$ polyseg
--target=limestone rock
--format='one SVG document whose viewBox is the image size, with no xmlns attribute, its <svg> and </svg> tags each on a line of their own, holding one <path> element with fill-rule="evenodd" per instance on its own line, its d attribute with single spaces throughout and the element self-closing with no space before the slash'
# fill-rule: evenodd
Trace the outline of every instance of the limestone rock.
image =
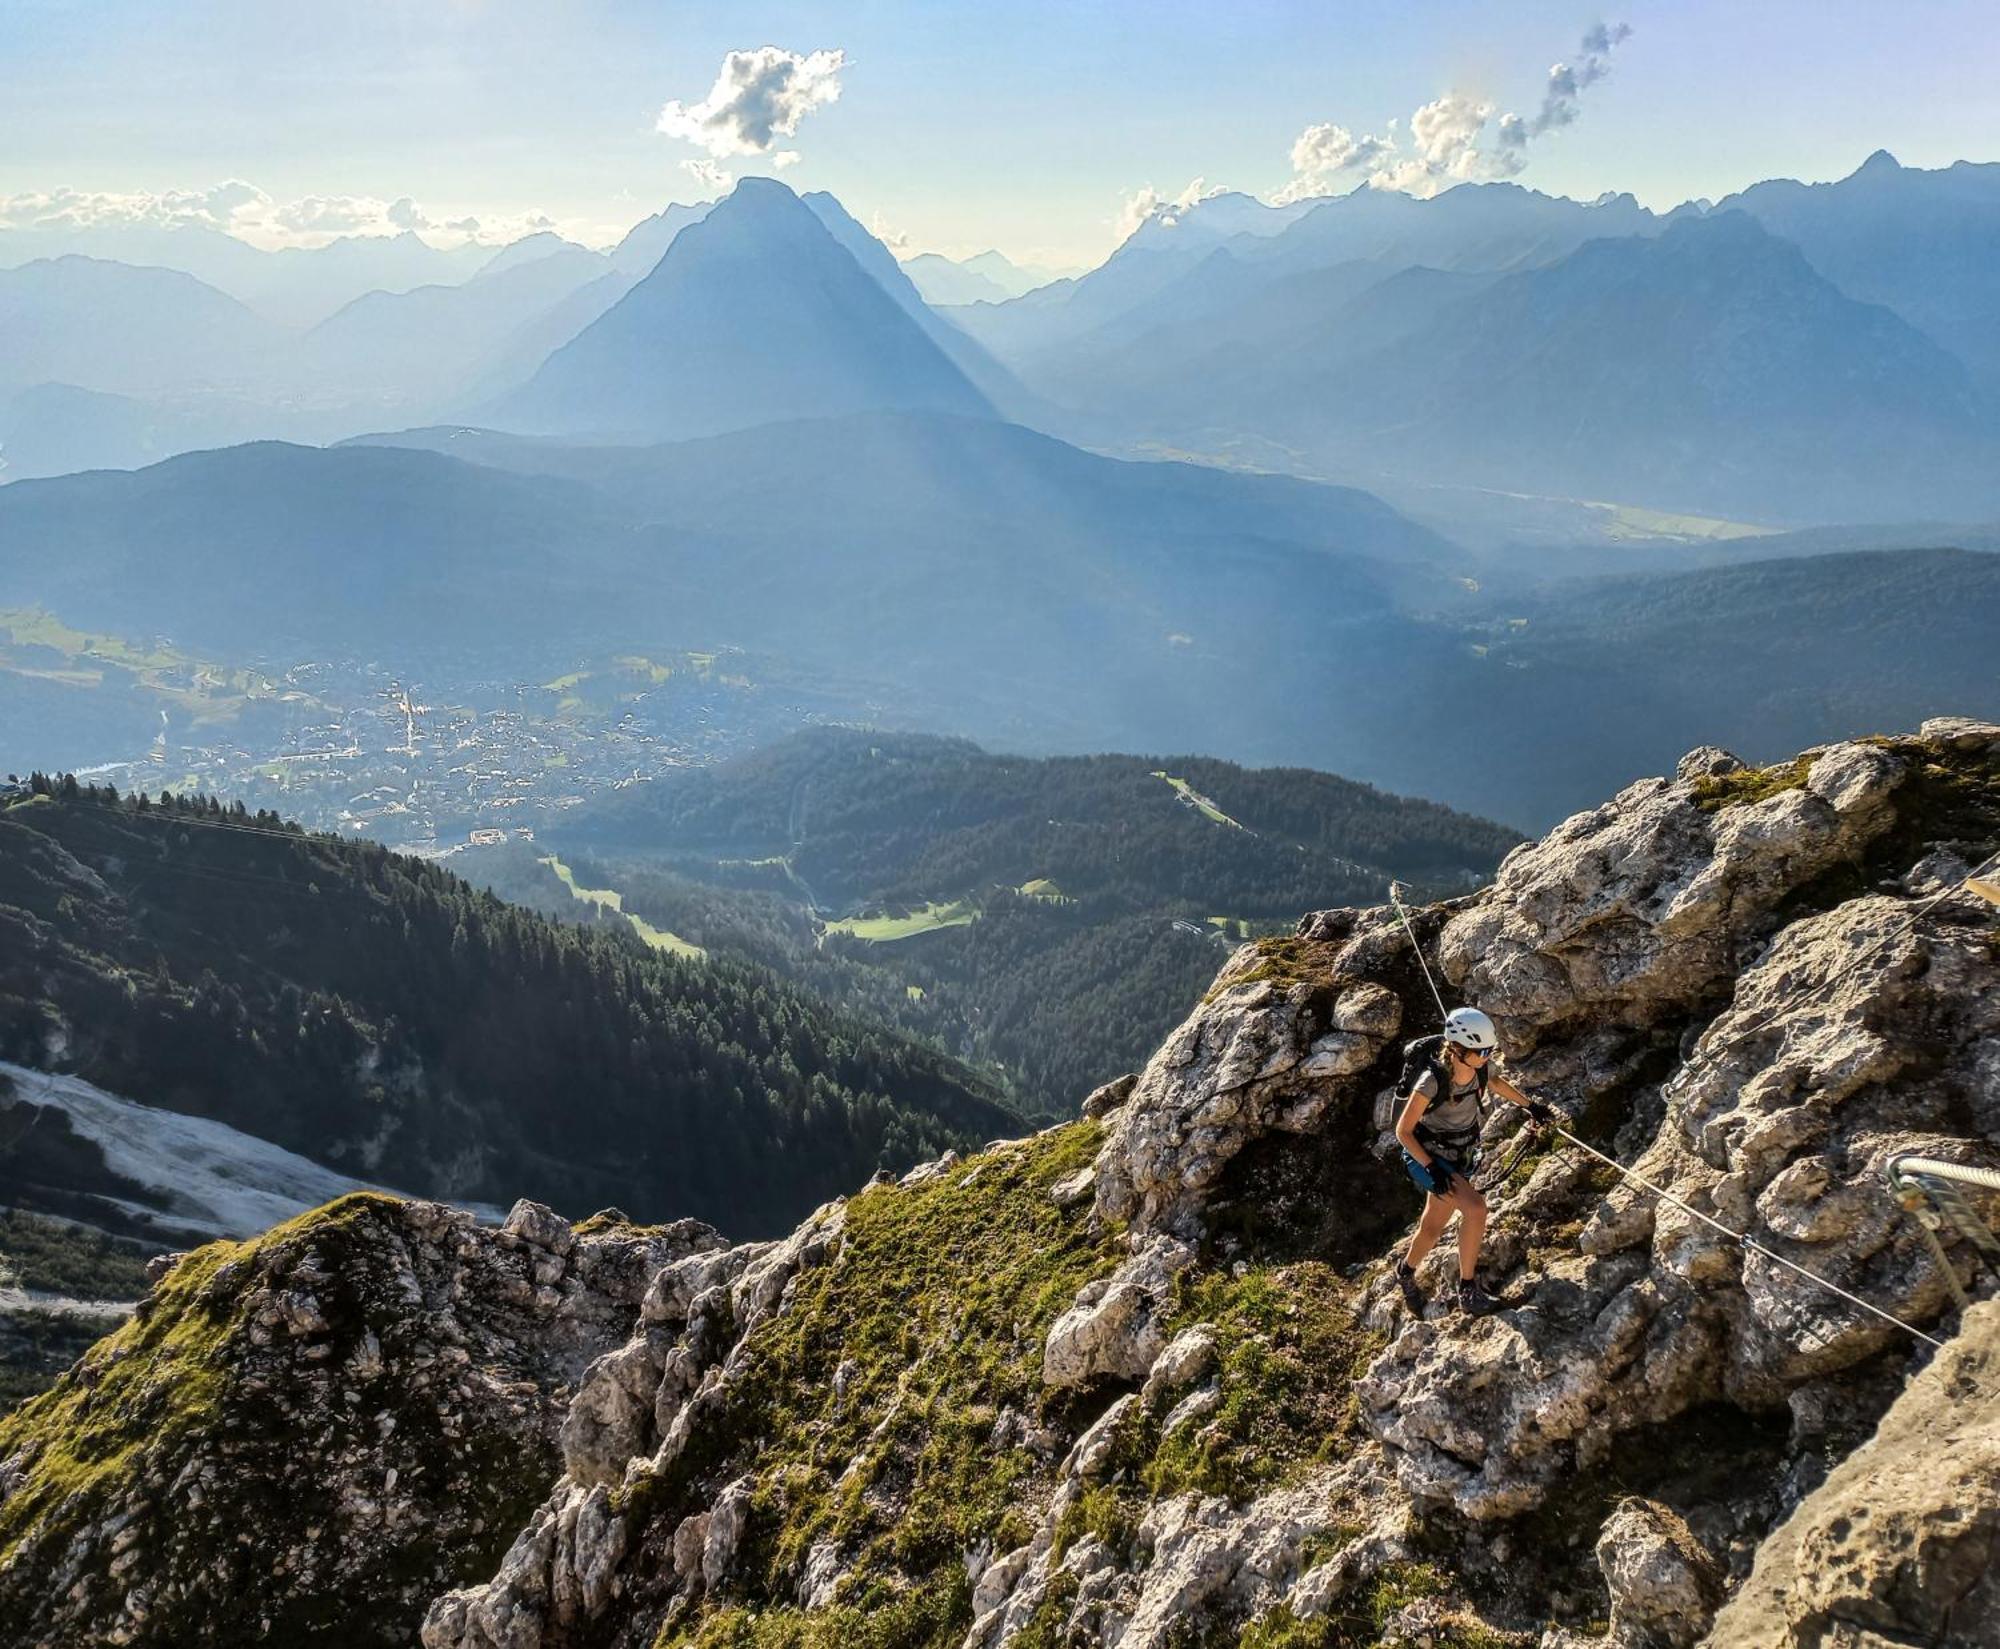
<svg viewBox="0 0 2000 1649">
<path fill-rule="evenodd" d="M 1130 1097 L 1138 1081 L 1138 1073 L 1127 1073 L 1093 1090 L 1082 1102 L 1081 1113 L 1086 1118 L 1102 1118 L 1124 1105 Z"/>
<path fill-rule="evenodd" d="M 0 1571 L 0 1616 L 22 1649 L 89 1643 L 239 1643 L 265 1635 L 258 1622 L 301 1619 L 338 1598 L 349 1642 L 412 1642 L 428 1605 L 462 1569 L 561 1468 L 557 1439 L 571 1387 L 597 1356 L 623 1341 L 636 1320 L 639 1291 L 629 1280 L 676 1257 L 672 1243 L 626 1230 L 570 1239 L 570 1270 L 551 1310 L 533 1303 L 532 1258 L 546 1251 L 441 1205 L 359 1193 L 251 1242 L 193 1251 L 156 1282 L 149 1316 L 97 1345 L 56 1387 L 40 1412 L 51 1427 L 95 1410 L 99 1437 L 110 1415 L 133 1430 L 87 1496 L 44 1498 L 43 1452 L 65 1438 L 32 1428 L 0 1470 L 0 1495 L 20 1537 Z M 526 1644 L 511 1594 L 480 1614 L 447 1607 L 487 1644 Z M 553 1547 L 554 1520 L 521 1530 L 518 1548 Z M 170 1345 L 186 1345 L 198 1362 L 176 1362 Z"/>
<path fill-rule="evenodd" d="M 1214 1330 L 1208 1324 L 1197 1324 L 1181 1332 L 1160 1354 L 1148 1371 L 1141 1394 L 1144 1405 L 1155 1410 L 1165 1398 L 1207 1376 L 1215 1367 L 1217 1360 L 1217 1344 Z"/>
<path fill-rule="evenodd" d="M 1610 1639 L 1622 1649 L 1690 1649 L 1705 1630 L 1722 1592 L 1722 1575 L 1712 1556 L 1702 1548 L 1682 1518 L 1663 1505 L 1634 1497 L 1621 1502 L 1602 1527 L 1595 1549 L 1611 1598 Z"/>
<path fill-rule="evenodd" d="M 1771 929 L 1779 902 L 1835 863 L 1854 858 L 1895 821 L 1890 799 L 1908 770 L 1904 757 L 1868 744 L 1835 745 L 1814 759 L 1805 783 L 1758 801 L 1703 812 L 1695 779 L 1640 781 L 1597 809 L 1570 817 L 1542 840 L 1509 854 L 1490 893 L 1445 926 L 1438 950 L 1445 975 L 1465 996 L 1494 1016 L 1511 1054 L 1589 1019 L 1629 1025 L 1694 1005 L 1735 967 L 1746 947 Z"/>
<path fill-rule="evenodd" d="M 1191 1236 L 1199 1224 L 1201 1202 L 1231 1159 L 1251 1141 L 1270 1131 L 1309 1132 L 1379 1054 L 1400 1022 L 1401 1006 L 1393 991 L 1358 979 L 1326 1006 L 1319 991 L 1303 982 L 1280 989 L 1268 980 L 1242 979 L 1258 961 L 1256 946 L 1244 946 L 1224 969 L 1211 996 L 1172 1034 L 1138 1078 L 1129 1101 L 1115 1113 L 1097 1167 L 1097 1210 L 1106 1220 L 1129 1220 L 1137 1232 L 1164 1231 Z"/>
<path fill-rule="evenodd" d="M 1890 1408 L 1874 1436 L 1830 1474 L 1761 1548 L 1746 1586 L 1717 1615 L 1708 1643 L 1714 1649 L 1803 1649 L 1835 1643 L 1989 1645 L 2000 1641 L 2000 1400 L 2000 1300 L 1973 1305 L 1958 1333 Z"/>
<path fill-rule="evenodd" d="M 706 1587 L 712 1592 L 721 1587 L 731 1573 L 748 1521 L 753 1484 L 750 1478 L 738 1478 L 727 1487 L 710 1510 L 702 1549 L 701 1570 Z"/>
<path fill-rule="evenodd" d="M 1193 1261 L 1193 1249 L 1171 1238 L 1158 1235 L 1109 1276 L 1084 1287 L 1075 1304 L 1051 1326 L 1045 1344 L 1042 1379 L 1046 1386 L 1076 1386 L 1101 1376 L 1137 1381 L 1146 1375 L 1166 1344 L 1165 1326 L 1173 1277 Z"/>
<path fill-rule="evenodd" d="M 516 1202 L 506 1218 L 502 1229 L 524 1241 L 558 1256 L 569 1253 L 574 1244 L 574 1233 L 569 1223 L 544 1204 L 525 1199 Z"/>
</svg>

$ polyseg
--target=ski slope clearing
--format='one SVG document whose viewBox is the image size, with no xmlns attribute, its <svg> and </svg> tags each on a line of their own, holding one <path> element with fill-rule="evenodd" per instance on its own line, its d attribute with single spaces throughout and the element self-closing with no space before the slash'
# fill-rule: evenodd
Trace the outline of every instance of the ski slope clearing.
<svg viewBox="0 0 2000 1649">
<path fill-rule="evenodd" d="M 122 1210 L 216 1237 L 247 1237 L 352 1191 L 389 1189 L 350 1178 L 270 1143 L 211 1120 L 160 1110 L 108 1092 L 76 1078 L 0 1062 L 0 1073 L 13 1079 L 17 1101 L 64 1111 L 75 1131 L 101 1148 L 107 1169 L 160 1194 L 163 1206 L 157 1209 L 119 1203 Z M 500 1220 L 505 1211 L 489 1205 L 467 1205 L 483 1220 Z"/>
</svg>

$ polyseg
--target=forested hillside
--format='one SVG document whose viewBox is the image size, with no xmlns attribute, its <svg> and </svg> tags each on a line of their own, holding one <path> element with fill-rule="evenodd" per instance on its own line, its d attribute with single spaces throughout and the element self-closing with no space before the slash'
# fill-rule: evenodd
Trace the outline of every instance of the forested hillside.
<svg viewBox="0 0 2000 1649">
<path fill-rule="evenodd" d="M 63 779 L 0 811 L 0 1057 L 65 1071 L 154 1105 L 210 1117 L 351 1173 L 427 1194 L 504 1202 L 530 1194 L 578 1214 L 612 1202 L 641 1219 L 699 1215 L 737 1233 L 767 1232 L 869 1175 L 1017 1125 L 978 1078 L 933 1051 L 828 1011 L 760 970 L 725 962 L 697 967 L 649 952 L 627 933 L 556 924 L 506 905 L 436 867 L 363 842 L 342 842 L 205 799 L 125 798 Z"/>
<path fill-rule="evenodd" d="M 955 1052 L 999 1067 L 1022 1105 L 1040 1114 L 1069 1116 L 1089 1088 L 1133 1067 L 1199 996 L 1230 946 L 1245 936 L 1290 928 L 1302 908 L 1377 900 L 1392 876 L 1435 891 L 1459 891 L 1486 878 L 1517 837 L 1486 821 L 1302 768 L 1254 770 L 1203 758 L 1114 756 L 1038 759 L 991 753 L 965 740 L 820 727 L 731 762 L 628 787 L 580 811 L 534 846 L 471 860 L 467 872 L 556 913 L 573 903 L 542 856 L 553 843 L 579 886 L 617 891 L 627 911 L 715 954 L 742 956 L 779 968 L 835 1004 L 928 1036 Z"/>
</svg>

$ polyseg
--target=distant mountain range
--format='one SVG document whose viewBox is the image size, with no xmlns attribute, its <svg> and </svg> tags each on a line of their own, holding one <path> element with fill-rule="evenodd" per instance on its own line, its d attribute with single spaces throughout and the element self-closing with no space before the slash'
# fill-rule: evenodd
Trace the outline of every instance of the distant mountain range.
<svg viewBox="0 0 2000 1649">
<path fill-rule="evenodd" d="M 694 441 L 619 449 L 450 428 L 323 450 L 264 444 L 184 456 L 136 473 L 95 473 L 0 487 L 0 606 L 40 606 L 73 626 L 120 636 L 169 635 L 198 655 L 242 660 L 347 656 L 358 646 L 418 674 L 515 678 L 521 658 L 741 646 L 814 677 L 864 677 L 912 723 L 1039 751 L 1206 749 L 1244 762 L 1312 765 L 1530 827 L 1708 737 L 1753 754 L 1934 714 L 2000 711 L 1989 643 L 2000 622 L 2000 556 L 1949 549 L 1950 535 L 1926 532 L 1872 553 L 1806 555 L 1693 571 L 1541 584 L 1507 557 L 1475 557 L 1363 492 L 1192 465 L 1114 461 L 992 419 L 899 412 L 767 426 Z"/>
<path fill-rule="evenodd" d="M 1369 188 L 1315 204 L 1284 223 L 1239 198 L 1217 197 L 1153 219 L 1096 272 L 1008 302 L 951 311 L 1033 390 L 1074 415 L 1049 426 L 1099 442 L 1137 437 L 1370 483 L 1444 482 L 1778 522 L 1993 515 L 2000 506 L 2000 165 L 1910 171 L 1881 153 L 1838 185 L 1762 184 L 1713 207 L 1698 202 L 1658 216 L 1622 194 L 1584 205 L 1505 184 L 1461 185 L 1429 201 Z"/>
<path fill-rule="evenodd" d="M 600 440 L 678 439 L 804 418 L 898 409 L 993 414 L 1102 449 L 1195 453 L 1398 492 L 1444 485 L 1549 501 L 1589 537 L 1593 503 L 1777 526 L 2000 516 L 2000 165 L 1911 170 L 1882 153 L 1838 184 L 1762 183 L 1724 201 L 1655 213 L 1623 194 L 1578 203 L 1504 183 L 1463 185 L 1428 200 L 1374 188 L 1277 207 L 1227 192 L 1155 211 L 1098 270 L 1046 282 L 991 252 L 959 264 L 927 254 L 902 265 L 837 202 L 752 177 L 716 206 L 668 207 L 602 255 L 543 232 L 502 250 L 439 253 L 409 234 L 273 255 L 207 232 L 134 228 L 0 236 L 0 474 L 16 478 L 166 454 L 204 440 L 323 439 L 443 420 Z M 176 260 L 212 285 L 106 260 L 108 254 Z M 35 250 L 100 253 L 93 265 L 13 261 Z M 1488 511 L 1498 533 L 1514 508 Z"/>
<path fill-rule="evenodd" d="M 965 259 L 953 260 L 935 253 L 918 254 L 903 261 L 902 268 L 928 305 L 948 305 L 981 302 L 1000 303 L 1059 279 L 1068 278 L 1080 272 L 1017 264 L 993 249 Z"/>
</svg>

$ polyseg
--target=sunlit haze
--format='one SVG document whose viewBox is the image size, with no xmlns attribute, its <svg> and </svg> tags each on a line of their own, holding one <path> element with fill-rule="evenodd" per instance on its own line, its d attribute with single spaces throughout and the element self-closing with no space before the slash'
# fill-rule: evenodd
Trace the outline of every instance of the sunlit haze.
<svg viewBox="0 0 2000 1649">
<path fill-rule="evenodd" d="M 896 251 L 967 255 L 993 246 L 1029 264 L 1095 264 L 1148 201 L 1206 189 L 1336 192 L 1377 177 L 1424 187 L 1419 110 L 1448 169 L 1453 117 L 1490 110 L 1468 177 L 1500 176 L 1579 199 L 1624 189 L 1658 210 L 1781 174 L 1811 181 L 1842 177 L 1879 147 L 1918 167 L 2000 153 L 2000 13 L 1986 5 L 1834 0 L 1636 2 L 1606 11 L 1556 0 L 1360 8 L 1316 3 L 1090 3 L 672 6 L 628 0 L 351 0 L 351 4 L 0 0 L 0 218 L 191 214 L 269 246 L 414 227 L 436 241 L 503 241 L 540 226 L 601 246 L 668 202 L 710 199 L 730 176 L 779 171 L 796 189 L 829 189 Z M 1620 39 L 1562 121 L 1504 155 L 1502 117 L 1535 124 L 1553 64 L 1578 65 L 1587 33 L 1607 26 Z M 1302 173 L 1293 163 L 1354 155 L 1340 139 L 1395 143 L 1389 162 Z M 711 103 L 731 52 L 748 65 L 735 109 Z M 773 46 L 786 86 L 748 60 Z"/>
</svg>

